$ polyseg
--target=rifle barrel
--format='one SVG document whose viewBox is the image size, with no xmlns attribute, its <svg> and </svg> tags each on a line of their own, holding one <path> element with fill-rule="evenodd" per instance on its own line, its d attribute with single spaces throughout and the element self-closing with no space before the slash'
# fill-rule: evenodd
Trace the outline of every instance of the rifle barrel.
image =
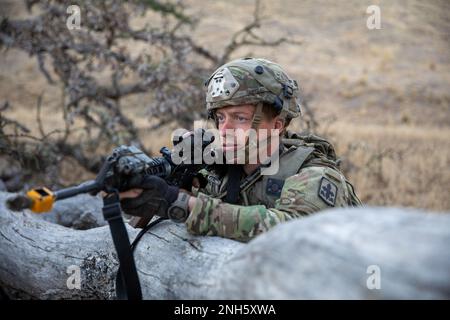
<svg viewBox="0 0 450 320">
<path fill-rule="evenodd" d="M 88 181 L 76 186 L 62 189 L 54 192 L 55 200 L 60 200 L 64 199 L 83 193 L 87 193 L 97 191 L 97 192 L 101 191 L 101 188 L 99 184 L 94 180 L 90 180 Z"/>
</svg>

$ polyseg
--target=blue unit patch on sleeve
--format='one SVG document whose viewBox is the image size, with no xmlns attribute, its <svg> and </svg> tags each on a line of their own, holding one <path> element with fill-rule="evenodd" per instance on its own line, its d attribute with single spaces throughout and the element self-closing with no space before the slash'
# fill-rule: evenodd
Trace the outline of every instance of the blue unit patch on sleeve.
<svg viewBox="0 0 450 320">
<path fill-rule="evenodd" d="M 318 195 L 324 202 L 330 206 L 335 206 L 337 194 L 337 187 L 334 183 L 327 179 L 327 178 L 323 177 L 321 180 L 320 187 L 319 185 Z"/>
<path fill-rule="evenodd" d="M 281 194 L 282 189 L 284 184 L 284 180 L 275 179 L 269 178 L 267 181 L 266 190 L 266 194 L 269 195 L 274 196 L 278 196 L 278 198 Z"/>
</svg>

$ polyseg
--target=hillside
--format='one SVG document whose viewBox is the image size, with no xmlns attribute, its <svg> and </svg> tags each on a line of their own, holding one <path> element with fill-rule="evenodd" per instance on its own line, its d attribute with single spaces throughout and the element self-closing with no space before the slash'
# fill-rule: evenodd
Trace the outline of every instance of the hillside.
<svg viewBox="0 0 450 320">
<path fill-rule="evenodd" d="M 262 1 L 264 19 L 259 34 L 270 40 L 284 35 L 300 41 L 301 45 L 284 45 L 264 48 L 256 47 L 236 52 L 233 57 L 248 55 L 264 57 L 281 63 L 292 77 L 298 79 L 319 124 L 317 132 L 326 136 L 334 143 L 343 159 L 344 169 L 364 202 L 375 205 L 411 206 L 436 210 L 450 210 L 450 200 L 445 191 L 450 189 L 450 31 L 450 1 L 339 1 L 341 2 L 304 0 Z M 36 60 L 17 50 L 3 51 L 0 60 L 0 102 L 9 101 L 14 108 L 6 113 L 9 117 L 19 119 L 37 131 L 35 104 L 38 96 L 43 92 L 43 111 L 46 131 L 63 126 L 59 111 L 61 88 L 49 85 L 39 70 Z M 190 0 L 185 2 L 187 12 L 199 18 L 198 25 L 192 31 L 193 38 L 212 52 L 220 53 L 228 42 L 231 35 L 250 21 L 254 8 L 254 1 L 222 1 Z M 146 97 L 142 95 L 129 100 L 126 108 L 136 122 L 144 141 L 155 151 L 168 142 L 171 129 L 148 132 L 148 120 L 142 117 L 140 106 L 145 104 Z M 14 19 L 27 16 L 22 1 L 0 0 L 2 14 Z M 381 30 L 368 30 L 366 8 L 375 3 L 381 7 Z M 90 175 L 74 168 L 74 164 L 70 161 L 61 167 L 61 174 L 69 184 Z M 148 22 L 149 17 L 139 17 L 136 23 Z"/>
</svg>

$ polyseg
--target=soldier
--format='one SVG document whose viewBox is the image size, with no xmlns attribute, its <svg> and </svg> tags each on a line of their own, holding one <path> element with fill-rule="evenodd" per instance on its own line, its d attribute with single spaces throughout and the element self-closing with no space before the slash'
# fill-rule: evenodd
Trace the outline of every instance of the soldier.
<svg viewBox="0 0 450 320">
<path fill-rule="evenodd" d="M 132 215 L 142 215 L 149 210 L 149 203 L 158 203 L 159 211 L 158 215 L 168 217 L 176 221 L 185 223 L 190 234 L 220 236 L 246 242 L 263 232 L 282 222 L 301 217 L 332 207 L 355 206 L 361 204 L 352 186 L 339 169 L 338 162 L 333 146 L 322 138 L 312 135 L 301 135 L 290 132 L 286 129 L 292 119 L 300 116 L 299 91 L 297 82 L 289 77 L 279 65 L 264 59 L 245 58 L 232 61 L 218 68 L 206 82 L 207 89 L 206 100 L 207 109 L 222 137 L 223 151 L 236 151 L 236 136 L 227 134 L 230 129 L 254 130 L 258 131 L 276 129 L 281 133 L 281 138 L 275 147 L 268 146 L 271 162 L 277 155 L 278 171 L 270 175 L 262 175 L 263 166 L 262 162 L 237 164 L 235 158 L 232 162 L 208 171 L 204 170 L 200 172 L 207 182 L 202 188 L 193 188 L 192 192 L 185 192 L 157 177 L 152 177 L 134 189 L 121 194 L 121 204 L 124 211 Z M 249 144 L 247 139 L 245 146 L 248 161 Z"/>
</svg>

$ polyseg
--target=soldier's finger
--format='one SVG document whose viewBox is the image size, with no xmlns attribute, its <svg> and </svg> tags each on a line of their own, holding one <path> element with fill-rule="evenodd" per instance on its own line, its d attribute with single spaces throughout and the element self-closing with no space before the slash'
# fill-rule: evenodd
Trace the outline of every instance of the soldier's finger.
<svg viewBox="0 0 450 320">
<path fill-rule="evenodd" d="M 131 189 L 120 193 L 119 195 L 120 199 L 130 198 L 134 198 L 140 195 L 143 191 L 143 189 L 139 189 L 135 188 L 137 189 Z"/>
</svg>

